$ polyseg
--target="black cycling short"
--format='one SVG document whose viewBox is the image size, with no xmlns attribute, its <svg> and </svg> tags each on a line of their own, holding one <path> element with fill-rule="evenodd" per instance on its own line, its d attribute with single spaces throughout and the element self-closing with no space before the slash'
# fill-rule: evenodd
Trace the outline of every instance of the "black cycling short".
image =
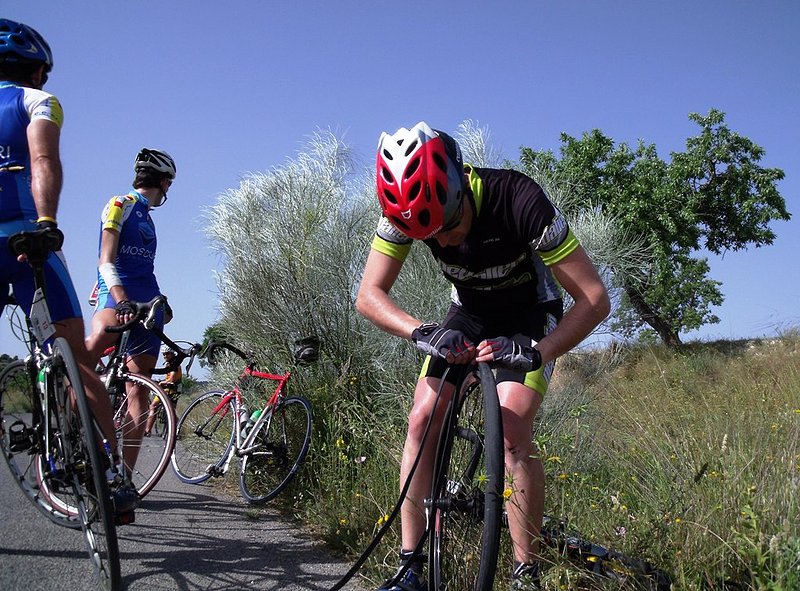
<svg viewBox="0 0 800 591">
<path fill-rule="evenodd" d="M 474 314 L 453 303 L 441 326 L 462 331 L 476 347 L 484 339 L 500 336 L 511 337 L 528 337 L 537 342 L 553 331 L 563 316 L 563 301 L 559 299 L 532 306 L 522 307 L 516 306 L 494 311 L 489 314 Z M 496 371 L 497 382 L 512 381 L 522 383 L 544 395 L 548 387 L 555 364 L 555 359 L 537 370 L 527 373 L 501 368 Z M 445 359 L 427 356 L 419 376 L 442 378 L 448 365 Z M 456 372 L 450 372 L 445 380 L 455 383 Z"/>
</svg>

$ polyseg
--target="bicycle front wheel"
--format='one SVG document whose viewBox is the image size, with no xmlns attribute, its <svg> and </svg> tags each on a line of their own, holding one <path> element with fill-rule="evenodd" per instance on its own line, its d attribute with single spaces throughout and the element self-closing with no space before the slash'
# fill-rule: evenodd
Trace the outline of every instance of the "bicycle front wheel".
<svg viewBox="0 0 800 591">
<path fill-rule="evenodd" d="M 123 459 L 126 471 L 139 494 L 143 498 L 154 488 L 168 467 L 175 443 L 176 431 L 176 419 L 171 400 L 155 382 L 141 375 L 130 373 L 125 376 L 124 396 L 119 396 L 113 417 L 117 440 L 117 448 Z M 160 436 L 143 437 L 143 433 L 151 409 L 162 414 L 164 422 L 163 431 Z"/>
<path fill-rule="evenodd" d="M 306 456 L 311 443 L 313 416 L 311 403 L 303 397 L 290 397 L 279 403 L 256 429 L 248 440 L 251 446 L 246 448 L 241 467 L 240 478 L 240 487 L 242 495 L 249 503 L 258 504 L 265 503 L 279 494 L 292 480 Z"/>
<path fill-rule="evenodd" d="M 105 470 L 98 443 L 102 438 L 90 410 L 77 365 L 67 342 L 62 338 L 56 338 L 53 347 L 53 360 L 55 395 L 56 400 L 65 402 L 62 409 L 59 438 L 61 447 L 60 468 L 63 474 L 63 484 L 71 488 L 76 517 L 81 526 L 91 562 L 103 588 L 109 591 L 115 591 L 121 587 L 119 553 L 112 499 L 108 487 Z"/>
<path fill-rule="evenodd" d="M 498 552 L 502 510 L 503 466 L 503 438 L 500 408 L 493 374 L 487 365 L 482 363 L 479 367 L 479 381 L 474 381 L 464 389 L 447 413 L 437 449 L 430 505 L 429 566 L 431 589 L 439 591 L 491 591 L 494 579 Z"/>
<path fill-rule="evenodd" d="M 215 473 L 215 469 L 223 465 L 234 445 L 234 436 L 235 406 L 232 398 L 225 399 L 228 393 L 221 390 L 215 390 L 203 394 L 190 403 L 178 421 L 176 442 L 172 458 L 173 469 L 180 480 L 189 484 L 199 484 L 206 481 Z"/>
</svg>

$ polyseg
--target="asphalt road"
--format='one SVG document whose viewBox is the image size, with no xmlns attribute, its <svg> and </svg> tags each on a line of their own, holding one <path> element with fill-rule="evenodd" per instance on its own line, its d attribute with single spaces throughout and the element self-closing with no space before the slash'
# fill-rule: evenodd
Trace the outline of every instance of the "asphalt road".
<svg viewBox="0 0 800 591">
<path fill-rule="evenodd" d="M 187 590 L 221 591 L 226 590 L 328 590 L 350 567 L 331 555 L 323 545 L 313 541 L 294 525 L 269 508 L 256 517 L 241 498 L 221 495 L 215 488 L 182 484 L 169 468 L 155 490 L 146 497 L 136 515 L 136 524 L 118 527 L 123 585 L 129 591 Z M 80 533 L 54 525 L 32 507 L 12 481 L 6 464 L 0 461 L 0 591 L 93 591 L 97 588 Z M 345 588 L 354 591 L 365 591 L 369 587 L 362 581 L 355 580 Z M 234 475 L 226 476 L 233 483 Z"/>
</svg>

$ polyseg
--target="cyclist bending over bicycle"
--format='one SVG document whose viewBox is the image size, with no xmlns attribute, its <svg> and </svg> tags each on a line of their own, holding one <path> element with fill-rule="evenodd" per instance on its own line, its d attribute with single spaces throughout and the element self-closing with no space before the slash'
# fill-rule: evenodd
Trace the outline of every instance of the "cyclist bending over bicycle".
<svg viewBox="0 0 800 591">
<path fill-rule="evenodd" d="M 60 246 L 63 236 L 57 226 L 56 217 L 63 176 L 59 148 L 63 111 L 56 97 L 42 90 L 53 64 L 53 57 L 49 46 L 39 33 L 27 25 L 6 19 L 0 19 L 0 144 L 3 148 L 0 158 L 0 291 L 0 313 L 6 302 L 9 284 L 13 287 L 16 301 L 28 317 L 34 293 L 34 273 L 26 261 L 11 254 L 7 246 L 8 238 L 17 232 L 37 230 L 50 236 L 50 242 L 58 247 L 46 257 L 44 268 L 50 314 L 56 337 L 65 337 L 77 362 L 93 414 L 112 448 L 112 456 L 116 454 L 111 404 L 102 384 L 97 376 L 83 340 L 84 325 L 79 303 Z M 123 513 L 128 511 L 134 499 L 124 490 L 113 490 L 116 511 Z"/>
<path fill-rule="evenodd" d="M 167 198 L 167 192 L 176 175 L 175 162 L 166 152 L 143 147 L 135 158 L 133 188 L 127 195 L 112 197 L 102 212 L 97 287 L 97 301 L 91 324 L 91 333 L 85 341 L 94 365 L 101 359 L 104 351 L 116 340 L 117 335 L 105 332 L 105 327 L 128 323 L 135 317 L 136 303 L 149 301 L 161 293 L 153 270 L 157 244 L 155 226 L 150 215 L 150 210 L 163 204 Z M 149 376 L 156 363 L 160 345 L 160 338 L 140 325 L 133 328 L 128 350 L 128 367 L 132 372 Z M 126 466 L 135 466 L 145 426 L 144 420 L 132 421 L 132 431 L 126 435 L 126 445 L 122 452 Z M 149 406 L 147 392 L 140 386 L 131 386 L 129 413 L 131 417 L 145 417 Z M 160 328 L 165 322 L 160 310 L 155 322 Z"/>
<path fill-rule="evenodd" d="M 513 490 L 507 508 L 515 561 L 511 584 L 514 589 L 537 588 L 539 576 L 538 549 L 544 504 L 544 470 L 531 445 L 533 422 L 551 378 L 555 359 L 579 343 L 608 315 L 611 306 L 605 286 L 559 210 L 555 208 L 541 186 L 518 171 L 474 167 L 464 163 L 456 140 L 421 121 L 412 128 L 381 134 L 377 157 L 377 191 L 382 213 L 363 274 L 356 305 L 360 313 L 386 332 L 409 339 L 427 355 L 416 387 L 401 464 L 401 489 L 417 456 L 440 381 L 448 364 L 492 363 L 497 366 L 497 389 L 502 409 L 506 471 Z M 421 321 L 397 305 L 389 295 L 415 239 L 425 242 L 453 287 L 451 306 L 442 324 Z M 401 567 L 410 566 L 393 591 L 426 589 L 423 572 L 424 557 L 410 558 L 426 528 L 422 502 L 429 493 L 436 436 L 428 439 L 401 510 Z M 561 285 L 575 303 L 562 317 Z"/>
<path fill-rule="evenodd" d="M 170 398 L 174 405 L 176 404 L 182 379 L 182 370 L 175 352 L 167 345 L 163 345 L 162 350 L 165 366 L 162 368 L 156 368 L 152 370 L 151 375 L 165 375 L 164 380 L 159 381 L 158 384 Z M 156 419 L 158 409 L 161 404 L 157 396 L 153 401 L 150 406 L 144 434 L 145 437 L 149 437 Z"/>
</svg>

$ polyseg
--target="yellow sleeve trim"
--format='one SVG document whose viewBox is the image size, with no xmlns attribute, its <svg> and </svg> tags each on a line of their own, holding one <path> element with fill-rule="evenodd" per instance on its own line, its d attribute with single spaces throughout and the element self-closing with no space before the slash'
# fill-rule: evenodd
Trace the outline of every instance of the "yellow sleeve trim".
<svg viewBox="0 0 800 591">
<path fill-rule="evenodd" d="M 377 235 L 375 235 L 371 244 L 371 247 L 375 250 L 393 258 L 401 262 L 404 262 L 409 254 L 412 243 L 402 244 L 393 243 L 386 240 Z"/>
<path fill-rule="evenodd" d="M 538 253 L 544 263 L 549 266 L 559 262 L 574 251 L 575 251 L 580 244 L 570 228 L 564 241 L 559 246 L 552 250 L 548 251 L 538 251 Z"/>
<path fill-rule="evenodd" d="M 120 231 L 124 220 L 124 215 L 126 207 L 130 205 L 131 198 L 127 196 L 116 196 L 111 198 L 106 207 L 102 229 L 106 229 Z"/>
</svg>

